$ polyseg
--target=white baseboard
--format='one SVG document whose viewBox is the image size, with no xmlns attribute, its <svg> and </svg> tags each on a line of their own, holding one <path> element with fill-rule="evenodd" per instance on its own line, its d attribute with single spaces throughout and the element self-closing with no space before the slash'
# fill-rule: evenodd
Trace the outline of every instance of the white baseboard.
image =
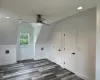
<svg viewBox="0 0 100 80">
<path fill-rule="evenodd" d="M 13 61 L 11 62 L 7 62 L 0 64 L 0 66 L 8 65 L 17 63 L 17 61 Z"/>
<path fill-rule="evenodd" d="M 75 74 L 85 80 L 91 80 L 89 78 L 79 73 L 75 73 Z"/>
</svg>

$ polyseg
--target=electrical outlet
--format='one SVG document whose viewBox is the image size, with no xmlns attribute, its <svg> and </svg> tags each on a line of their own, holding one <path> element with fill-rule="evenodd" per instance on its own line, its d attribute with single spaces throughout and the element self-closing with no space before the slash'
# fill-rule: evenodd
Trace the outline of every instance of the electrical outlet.
<svg viewBox="0 0 100 80">
<path fill-rule="evenodd" d="M 6 50 L 5 53 L 8 54 L 11 52 L 8 50 Z"/>
<path fill-rule="evenodd" d="M 41 46 L 41 50 L 44 50 L 43 46 L 42 48 Z"/>
</svg>

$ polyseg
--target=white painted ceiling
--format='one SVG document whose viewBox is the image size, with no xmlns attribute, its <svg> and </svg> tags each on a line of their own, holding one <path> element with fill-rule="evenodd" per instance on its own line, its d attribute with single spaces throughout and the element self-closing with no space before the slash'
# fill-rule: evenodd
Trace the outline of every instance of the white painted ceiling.
<svg viewBox="0 0 100 80">
<path fill-rule="evenodd" d="M 5 18 L 7 16 L 8 16 L 12 17 L 9 19 L 11 23 L 13 20 L 17 20 L 16 21 L 20 18 L 21 18 L 26 21 L 33 22 L 35 22 L 36 14 L 42 14 L 46 20 L 47 22 L 51 23 L 55 21 L 57 21 L 66 17 L 71 16 L 79 12 L 86 10 L 90 8 L 92 8 L 96 6 L 96 0 L 0 0 L 0 25 L 1 23 L 1 22 L 5 20 L 6 22 L 6 20 L 2 18 Z M 82 6 L 84 7 L 83 10 L 79 11 L 78 12 L 77 7 L 80 7 L 78 6 Z"/>
</svg>

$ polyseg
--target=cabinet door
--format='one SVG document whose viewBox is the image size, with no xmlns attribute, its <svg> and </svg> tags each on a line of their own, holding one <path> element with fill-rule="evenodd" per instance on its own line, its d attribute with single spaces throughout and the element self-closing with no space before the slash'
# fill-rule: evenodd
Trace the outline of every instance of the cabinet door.
<svg viewBox="0 0 100 80">
<path fill-rule="evenodd" d="M 54 61 L 58 64 L 62 66 L 62 32 L 55 32 L 54 35 L 54 46 L 53 47 L 54 51 L 53 56 L 54 54 Z"/>
<path fill-rule="evenodd" d="M 76 64 L 75 65 L 76 60 L 75 62 L 75 56 L 76 58 L 75 54 L 71 54 L 77 52 L 75 51 L 76 49 L 75 50 L 76 44 L 76 31 L 74 30 L 68 30 L 65 32 L 64 33 L 65 37 L 64 35 L 64 46 L 65 50 L 63 52 L 63 57 L 64 67 L 68 69 L 69 69 L 69 70 L 74 72 L 74 69 L 76 68 L 74 68 Z M 73 66 L 74 66 L 74 67 L 73 68 Z"/>
</svg>

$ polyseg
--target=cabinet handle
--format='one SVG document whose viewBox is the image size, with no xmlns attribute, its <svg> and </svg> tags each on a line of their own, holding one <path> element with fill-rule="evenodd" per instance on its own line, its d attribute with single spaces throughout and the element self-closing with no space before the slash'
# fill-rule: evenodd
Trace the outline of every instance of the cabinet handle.
<svg viewBox="0 0 100 80">
<path fill-rule="evenodd" d="M 61 51 L 59 48 L 58 51 Z"/>
<path fill-rule="evenodd" d="M 72 54 L 74 55 L 77 54 L 73 52 Z"/>
</svg>

